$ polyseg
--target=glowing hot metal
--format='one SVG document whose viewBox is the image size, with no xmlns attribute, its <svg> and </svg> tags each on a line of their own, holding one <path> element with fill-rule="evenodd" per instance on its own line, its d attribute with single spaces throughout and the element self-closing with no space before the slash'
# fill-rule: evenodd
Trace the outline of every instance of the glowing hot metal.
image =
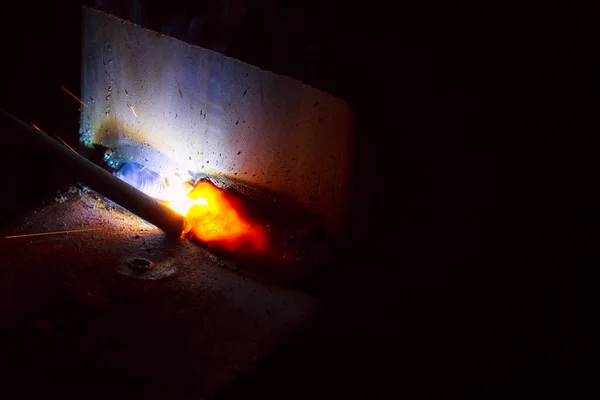
<svg viewBox="0 0 600 400">
<path fill-rule="evenodd" d="M 251 219 L 244 213 L 241 200 L 229 193 L 217 187 L 209 181 L 200 181 L 195 186 L 188 182 L 182 184 L 169 186 L 163 196 L 165 204 L 178 213 L 186 217 L 186 232 L 202 242 L 215 245 L 232 252 L 249 253 L 260 255 L 267 251 L 268 237 L 265 228 Z"/>
</svg>

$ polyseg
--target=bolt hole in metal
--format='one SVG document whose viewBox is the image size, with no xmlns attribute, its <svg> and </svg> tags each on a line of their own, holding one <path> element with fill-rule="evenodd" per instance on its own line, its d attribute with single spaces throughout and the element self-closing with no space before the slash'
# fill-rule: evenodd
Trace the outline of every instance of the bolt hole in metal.
<svg viewBox="0 0 600 400">
<path fill-rule="evenodd" d="M 170 261 L 160 261 L 156 262 L 143 257 L 131 257 L 123 260 L 116 266 L 115 270 L 122 275 L 137 279 L 148 280 L 158 280 L 163 279 L 172 275 L 175 273 L 176 269 Z"/>
<path fill-rule="evenodd" d="M 152 269 L 155 265 L 155 263 L 145 258 L 134 258 L 129 261 L 129 266 L 134 269 L 141 270 L 147 270 Z"/>
</svg>

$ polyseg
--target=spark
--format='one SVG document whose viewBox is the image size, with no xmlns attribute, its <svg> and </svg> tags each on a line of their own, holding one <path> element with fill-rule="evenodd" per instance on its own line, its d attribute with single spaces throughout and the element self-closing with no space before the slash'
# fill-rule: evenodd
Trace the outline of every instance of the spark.
<svg viewBox="0 0 600 400">
<path fill-rule="evenodd" d="M 137 119 L 138 117 L 134 108 L 131 104 L 130 106 L 129 106 L 132 112 Z"/>
<path fill-rule="evenodd" d="M 30 125 L 40 132 L 46 135 L 46 136 L 50 136 L 42 130 L 36 125 L 32 122 L 30 122 Z"/>
<path fill-rule="evenodd" d="M 56 137 L 67 147 L 72 151 L 77 154 L 79 154 L 66 142 L 60 137 L 59 136 L 55 134 Z M 40 129 L 37 125 L 32 122 L 30 122 L 30 125 L 40 132 L 44 134 L 49 137 L 51 136 L 47 134 L 47 133 Z"/>
<path fill-rule="evenodd" d="M 67 143 L 61 138 L 57 135 L 55 135 L 62 143 L 72 151 L 77 154 L 78 154 L 77 151 L 76 151 Z"/>
<path fill-rule="evenodd" d="M 63 86 L 61 86 L 61 88 L 75 99 L 87 108 L 88 108 L 88 105 L 85 103 L 72 93 Z"/>
<path fill-rule="evenodd" d="M 61 231 L 47 232 L 28 234 L 17 235 L 7 236 L 5 237 L 6 239 L 19 238 L 37 236 L 48 235 L 61 234 L 79 232 L 94 231 L 104 229 L 102 228 L 88 228 L 86 229 L 71 230 Z"/>
</svg>

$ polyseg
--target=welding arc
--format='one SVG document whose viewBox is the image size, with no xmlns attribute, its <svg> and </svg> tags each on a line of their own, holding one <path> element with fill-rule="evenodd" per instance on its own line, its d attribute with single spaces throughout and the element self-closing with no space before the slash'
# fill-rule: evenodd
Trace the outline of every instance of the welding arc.
<svg viewBox="0 0 600 400">
<path fill-rule="evenodd" d="M 104 169 L 69 149 L 50 137 L 42 133 L 4 110 L 0 108 L 0 128 L 3 133 L 24 148 L 37 151 L 44 162 L 57 172 L 92 189 L 166 232 L 167 234 L 179 237 L 183 233 L 185 218 L 156 200 L 116 177 Z"/>
</svg>

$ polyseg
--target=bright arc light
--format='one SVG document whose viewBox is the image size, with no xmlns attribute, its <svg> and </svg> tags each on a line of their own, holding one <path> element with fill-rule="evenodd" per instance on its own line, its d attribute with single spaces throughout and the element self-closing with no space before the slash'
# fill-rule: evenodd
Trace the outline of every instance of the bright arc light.
<svg viewBox="0 0 600 400">
<path fill-rule="evenodd" d="M 185 217 L 193 206 L 208 206 L 207 200 L 203 198 L 199 198 L 195 200 L 191 199 L 185 195 L 181 196 L 177 196 L 167 201 L 169 207 L 175 211 Z"/>
<path fill-rule="evenodd" d="M 193 189 L 193 186 L 184 182 L 179 182 L 177 183 L 168 185 L 161 194 L 161 199 L 172 209 L 181 215 L 185 217 L 193 206 L 208 206 L 208 202 L 204 197 L 200 197 L 193 199 L 188 196 Z M 173 180 L 169 181 L 173 183 Z"/>
</svg>

